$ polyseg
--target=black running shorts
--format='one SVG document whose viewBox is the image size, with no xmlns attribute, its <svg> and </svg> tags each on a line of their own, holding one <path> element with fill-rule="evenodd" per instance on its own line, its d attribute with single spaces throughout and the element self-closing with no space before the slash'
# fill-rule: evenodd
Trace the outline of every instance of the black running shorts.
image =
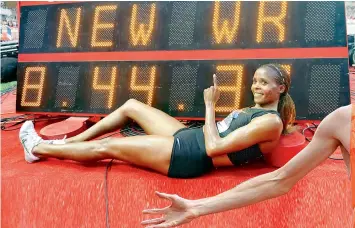
<svg viewBox="0 0 355 228">
<path fill-rule="evenodd" d="M 192 129 L 184 128 L 177 131 L 174 135 L 174 141 L 170 164 L 168 175 L 169 177 L 178 178 L 190 178 L 197 177 L 209 172 L 213 169 L 213 165 L 212 158 L 209 157 L 206 152 L 204 136 L 202 128 Z"/>
</svg>

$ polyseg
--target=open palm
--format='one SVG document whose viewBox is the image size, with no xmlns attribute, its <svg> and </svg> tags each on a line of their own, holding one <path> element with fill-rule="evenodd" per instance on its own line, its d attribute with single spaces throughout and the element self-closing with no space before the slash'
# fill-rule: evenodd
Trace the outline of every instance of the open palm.
<svg viewBox="0 0 355 228">
<path fill-rule="evenodd" d="M 156 192 L 157 195 L 162 198 L 170 201 L 173 203 L 169 206 L 164 208 L 156 209 L 148 209 L 143 211 L 144 214 L 162 214 L 163 216 L 159 218 L 151 219 L 143 221 L 141 225 L 148 225 L 148 228 L 153 228 L 172 227 L 187 223 L 197 217 L 191 210 L 191 201 L 178 196 L 179 195 L 174 195 L 163 193 Z"/>
</svg>

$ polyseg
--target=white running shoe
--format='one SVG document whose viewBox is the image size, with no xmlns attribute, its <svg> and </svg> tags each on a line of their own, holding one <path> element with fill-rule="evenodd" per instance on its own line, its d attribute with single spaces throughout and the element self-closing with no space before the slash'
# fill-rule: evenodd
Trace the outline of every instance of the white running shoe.
<svg viewBox="0 0 355 228">
<path fill-rule="evenodd" d="M 34 128 L 32 121 L 26 121 L 22 126 L 20 130 L 19 135 L 20 141 L 24 149 L 25 160 L 30 163 L 32 163 L 40 159 L 32 153 L 33 148 L 44 141 L 43 140 L 42 138 L 38 136 Z"/>
</svg>

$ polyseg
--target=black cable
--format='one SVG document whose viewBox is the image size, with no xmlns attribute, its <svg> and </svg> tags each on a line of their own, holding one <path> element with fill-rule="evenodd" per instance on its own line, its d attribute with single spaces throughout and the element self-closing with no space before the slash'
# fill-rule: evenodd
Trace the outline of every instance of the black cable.
<svg viewBox="0 0 355 228">
<path fill-rule="evenodd" d="M 108 228 L 110 227 L 109 218 L 109 206 L 108 189 L 108 172 L 112 166 L 114 159 L 110 159 L 112 160 L 106 165 L 105 178 L 104 183 L 105 181 L 105 198 L 106 216 L 106 228 Z M 115 132 L 102 138 L 100 138 L 97 140 L 101 140 L 103 139 L 119 133 L 121 132 Z"/>
<path fill-rule="evenodd" d="M 311 142 L 311 139 L 307 138 L 305 134 L 305 131 L 308 130 L 314 132 L 316 132 L 312 129 L 317 129 L 318 125 L 317 125 L 313 123 L 311 124 L 314 126 L 309 126 L 303 129 L 302 132 L 303 135 L 308 142 Z"/>
<path fill-rule="evenodd" d="M 314 133 L 318 126 L 317 124 L 313 123 L 312 122 L 312 126 L 309 126 L 303 129 L 302 132 L 302 133 L 307 141 L 310 142 L 311 142 L 311 139 L 307 138 L 305 135 L 305 131 L 308 130 L 313 132 Z M 345 160 L 342 158 L 334 158 L 330 156 L 327 158 L 334 160 Z"/>
<path fill-rule="evenodd" d="M 345 160 L 342 158 L 333 158 L 330 156 L 327 158 L 334 160 Z"/>
<path fill-rule="evenodd" d="M 10 129 L 5 128 L 2 126 L 1 125 L 1 130 L 6 131 L 12 131 L 17 130 L 21 128 L 21 126 L 16 128 Z"/>
<path fill-rule="evenodd" d="M 63 119 L 68 117 L 47 117 L 45 118 L 41 117 L 37 117 L 37 119 L 34 115 L 31 119 L 31 115 L 17 115 L 19 116 L 15 116 L 1 119 L 1 130 L 6 131 L 11 131 L 20 129 L 22 127 L 15 128 L 11 128 L 23 123 L 28 120 L 32 120 L 34 123 L 35 124 L 36 122 L 52 120 L 59 119 Z M 10 122 L 15 122 L 14 124 L 10 125 L 9 121 Z"/>
<path fill-rule="evenodd" d="M 131 123 L 122 129 L 118 132 L 116 132 L 102 138 L 97 139 L 102 140 L 103 139 L 119 133 L 126 137 L 140 135 L 144 135 L 146 134 L 142 128 L 138 125 L 134 123 Z M 108 187 L 108 172 L 112 166 L 114 159 L 112 159 L 106 166 L 105 177 L 105 181 L 104 179 L 105 185 L 105 196 L 106 216 L 106 228 L 110 228 L 109 215 L 109 206 Z M 202 126 L 203 124 L 193 121 L 194 122 L 189 122 L 186 124 L 188 128 L 196 128 Z"/>
<path fill-rule="evenodd" d="M 108 191 L 108 177 L 107 179 L 108 175 L 108 172 L 112 165 L 114 159 L 113 159 L 106 165 L 105 180 L 105 197 L 106 213 L 106 227 L 109 228 L 110 228 L 109 217 L 109 208 Z"/>
<path fill-rule="evenodd" d="M 35 122 L 57 119 L 58 119 L 58 117 L 46 118 L 40 119 L 42 118 L 36 118 L 34 115 L 31 119 L 29 115 L 17 115 L 19 116 L 10 117 L 1 119 L 1 130 L 6 131 L 10 131 L 17 130 L 21 128 L 21 126 L 17 128 L 12 129 L 8 129 L 10 128 L 21 124 L 28 120 L 33 120 L 35 124 Z M 105 177 L 105 181 L 104 179 L 105 185 L 105 196 L 106 216 L 106 227 L 108 228 L 110 227 L 109 218 L 109 208 L 108 187 L 108 172 L 110 169 L 114 160 L 113 158 L 106 166 Z M 124 133 L 130 130 L 129 127 L 128 129 L 124 129 L 119 132 L 115 132 L 102 138 L 98 139 L 99 140 L 106 138 L 119 133 Z M 10 126 L 6 126 L 7 123 L 8 125 L 8 122 L 12 122 L 18 120 L 20 121 L 16 122 Z M 59 117 L 59 119 L 63 118 L 67 118 L 65 117 Z"/>
<path fill-rule="evenodd" d="M 136 123 L 133 122 L 125 126 L 120 132 L 123 136 L 127 137 L 141 135 L 146 135 L 146 134 L 142 128 Z M 190 121 L 184 122 L 186 121 L 179 121 L 182 123 L 188 128 L 190 129 L 194 129 L 202 127 L 204 124 L 204 122 L 202 121 Z"/>
<path fill-rule="evenodd" d="M 1 122 L 8 122 L 13 121 L 19 118 L 27 116 L 28 115 L 16 115 L 18 116 L 14 116 L 3 118 L 2 117 Z"/>
<path fill-rule="evenodd" d="M 11 131 L 16 130 L 21 128 L 21 126 L 17 128 L 12 129 L 8 129 L 21 124 L 27 120 L 26 115 L 17 115 L 19 116 L 10 117 L 1 119 L 1 130 L 6 131 Z M 15 123 L 9 126 L 6 126 L 10 123 L 8 122 L 15 122 Z"/>
</svg>

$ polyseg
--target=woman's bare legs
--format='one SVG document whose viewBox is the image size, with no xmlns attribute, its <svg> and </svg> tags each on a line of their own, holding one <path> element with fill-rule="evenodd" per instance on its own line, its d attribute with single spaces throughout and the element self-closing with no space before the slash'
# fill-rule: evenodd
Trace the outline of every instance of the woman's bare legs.
<svg viewBox="0 0 355 228">
<path fill-rule="evenodd" d="M 161 136 L 149 135 L 147 136 L 138 136 L 122 138 L 109 138 L 87 142 L 72 143 L 61 145 L 57 145 L 39 144 L 33 148 L 32 152 L 35 156 L 42 157 L 49 157 L 72 160 L 82 162 L 96 161 L 106 159 L 115 159 L 132 163 L 136 165 L 154 170 L 166 175 L 168 174 L 174 138 L 171 136 Z"/>
<path fill-rule="evenodd" d="M 167 136 L 171 136 L 178 130 L 185 126 L 176 119 L 161 111 L 136 100 L 130 98 L 126 103 L 104 118 L 90 128 L 76 136 L 69 138 L 65 140 L 66 143 L 81 142 L 89 140 L 104 134 L 118 129 L 123 126 L 131 119 L 138 123 L 144 130 L 147 134 L 152 135 Z"/>
</svg>

